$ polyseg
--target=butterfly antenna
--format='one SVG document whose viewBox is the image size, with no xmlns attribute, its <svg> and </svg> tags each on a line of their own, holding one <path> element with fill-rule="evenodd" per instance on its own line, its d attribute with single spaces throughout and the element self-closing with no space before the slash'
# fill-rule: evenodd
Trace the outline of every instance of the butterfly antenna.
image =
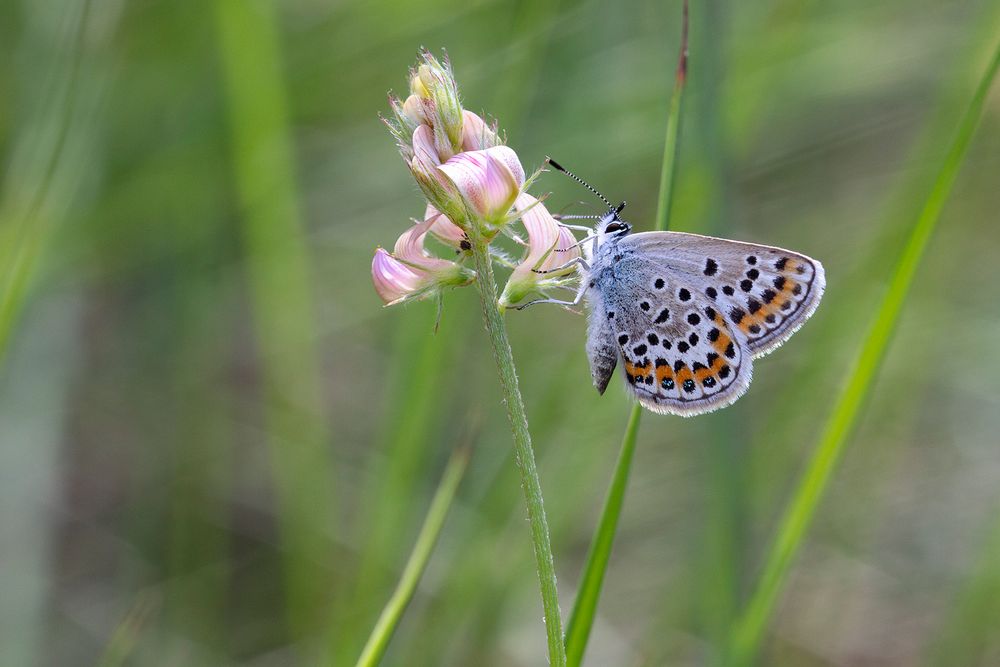
<svg viewBox="0 0 1000 667">
<path fill-rule="evenodd" d="M 550 157 L 546 156 L 546 160 L 552 167 L 568 176 L 586 188 L 598 197 L 603 202 L 608 206 L 609 210 L 612 210 L 616 207 L 604 196 L 592 186 L 585 181 L 556 162 Z"/>
</svg>

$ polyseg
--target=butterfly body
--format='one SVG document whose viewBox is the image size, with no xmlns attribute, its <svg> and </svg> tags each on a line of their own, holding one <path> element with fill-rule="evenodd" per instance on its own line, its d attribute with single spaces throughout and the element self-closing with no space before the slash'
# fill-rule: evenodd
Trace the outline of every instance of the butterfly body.
<svg viewBox="0 0 1000 667">
<path fill-rule="evenodd" d="M 620 220 L 613 209 L 597 223 L 592 243 L 585 244 L 581 291 L 589 306 L 587 351 L 595 387 L 603 394 L 617 365 L 621 362 L 629 390 L 643 406 L 657 412 L 688 416 L 708 412 L 731 404 L 745 392 L 751 380 L 753 359 L 773 350 L 793 334 L 817 307 L 826 283 L 822 264 L 799 253 L 772 247 L 677 232 L 649 232 L 632 234 L 630 226 Z"/>
</svg>

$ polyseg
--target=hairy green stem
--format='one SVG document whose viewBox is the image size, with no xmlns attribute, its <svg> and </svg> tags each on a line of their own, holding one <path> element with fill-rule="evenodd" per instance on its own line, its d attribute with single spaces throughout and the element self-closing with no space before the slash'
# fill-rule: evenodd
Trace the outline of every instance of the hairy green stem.
<svg viewBox="0 0 1000 667">
<path fill-rule="evenodd" d="M 742 667 L 753 662 L 763 638 L 774 607 L 782 591 L 792 562 L 800 549 L 824 491 L 843 451 L 844 445 L 857 422 L 866 398 L 883 360 L 912 281 L 956 176 L 982 110 L 987 93 L 1000 65 L 1000 46 L 998 46 L 960 123 L 954 139 L 894 270 L 888 289 L 864 338 L 860 352 L 844 387 L 835 403 L 817 444 L 813 458 L 784 514 L 778 533 L 765 563 L 759 583 L 747 607 L 734 626 L 728 656 L 730 664 Z"/>
<path fill-rule="evenodd" d="M 525 409 L 519 389 L 514 362 L 503 319 L 498 307 L 498 295 L 486 239 L 472 238 L 472 251 L 478 277 L 476 282 L 481 299 L 485 324 L 489 334 L 514 441 L 515 462 L 519 472 L 530 526 L 531 536 L 543 606 L 549 653 L 549 664 L 553 667 L 563 667 L 566 663 L 554 565 L 542 494 L 529 432 Z"/>
</svg>

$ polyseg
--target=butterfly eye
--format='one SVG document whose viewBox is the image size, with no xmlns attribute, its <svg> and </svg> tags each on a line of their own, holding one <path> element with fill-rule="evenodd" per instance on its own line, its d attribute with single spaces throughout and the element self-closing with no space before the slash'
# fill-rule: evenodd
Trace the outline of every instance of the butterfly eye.
<svg viewBox="0 0 1000 667">
<path fill-rule="evenodd" d="M 625 225 L 619 222 L 612 222 L 605 227 L 604 233 L 611 233 L 615 232 L 620 231 L 626 228 Z"/>
</svg>

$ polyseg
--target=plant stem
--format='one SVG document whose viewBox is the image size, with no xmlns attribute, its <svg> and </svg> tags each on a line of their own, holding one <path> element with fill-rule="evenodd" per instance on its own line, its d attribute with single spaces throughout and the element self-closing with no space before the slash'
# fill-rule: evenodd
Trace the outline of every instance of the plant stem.
<svg viewBox="0 0 1000 667">
<path fill-rule="evenodd" d="M 764 566 L 760 581 L 746 609 L 735 624 L 729 649 L 729 663 L 739 666 L 752 664 L 794 558 L 815 515 L 816 509 L 842 452 L 846 440 L 856 424 L 862 407 L 883 360 L 908 291 L 956 176 L 982 110 L 990 85 L 1000 66 L 1000 46 L 998 46 L 960 123 L 956 135 L 895 268 L 888 289 L 863 341 L 857 360 L 821 434 L 813 458 L 784 514 L 779 531 Z"/>
<path fill-rule="evenodd" d="M 519 389 L 514 362 L 503 319 L 498 308 L 498 296 L 486 239 L 472 238 L 472 251 L 478 276 L 476 282 L 482 304 L 485 324 L 489 334 L 514 441 L 515 462 L 520 475 L 531 532 L 531 536 L 544 612 L 549 654 L 549 664 L 553 667 L 565 667 L 566 658 L 563 646 L 562 628 L 553 558 L 541 491 L 524 405 Z"/>
<path fill-rule="evenodd" d="M 378 665 L 399 622 L 415 591 L 436 543 L 469 458 L 469 449 L 461 448 L 453 453 L 444 472 L 414 546 L 396 588 L 381 614 L 357 662 L 357 667 L 374 667 Z"/>
</svg>

